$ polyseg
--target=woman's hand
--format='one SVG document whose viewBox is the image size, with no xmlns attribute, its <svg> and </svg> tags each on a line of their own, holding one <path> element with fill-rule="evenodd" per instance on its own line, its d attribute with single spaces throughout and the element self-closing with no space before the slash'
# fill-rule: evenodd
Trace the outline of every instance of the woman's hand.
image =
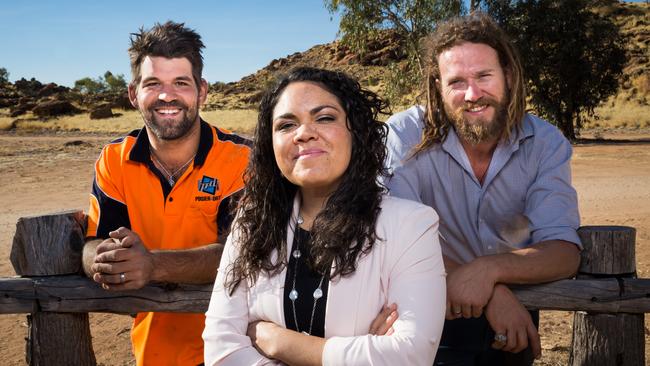
<svg viewBox="0 0 650 366">
<path fill-rule="evenodd" d="M 278 329 L 283 329 L 272 322 L 261 321 L 257 321 L 249 324 L 247 332 L 247 336 L 251 339 L 252 345 L 264 356 L 268 358 L 276 358 L 277 345 L 275 341 L 280 338 L 276 335 Z"/>
<path fill-rule="evenodd" d="M 325 340 L 320 338 L 306 336 L 296 332 L 290 331 L 271 322 L 263 321 L 257 321 L 249 324 L 247 334 L 256 350 L 265 357 L 271 359 L 278 359 L 284 361 L 288 359 L 295 360 L 292 356 L 281 351 L 282 346 L 281 342 L 293 342 L 292 350 L 309 348 L 303 348 L 308 343 L 298 343 L 302 341 L 309 342 L 309 340 L 319 339 L 318 346 L 321 352 Z M 372 335 L 391 335 L 394 331 L 392 326 L 398 317 L 397 309 L 397 305 L 394 303 L 383 307 L 382 310 L 373 321 L 370 326 L 368 333 Z M 320 360 L 320 357 L 315 357 L 316 361 Z"/>
<path fill-rule="evenodd" d="M 392 326 L 398 317 L 397 309 L 397 305 L 394 303 L 390 305 L 384 305 L 381 312 L 377 316 L 370 325 L 369 334 L 374 335 L 390 335 L 394 333 Z"/>
<path fill-rule="evenodd" d="M 321 362 L 325 339 L 315 336 L 311 336 L 281 327 L 271 322 L 263 321 L 259 321 L 249 324 L 247 334 L 256 350 L 265 357 L 271 359 L 292 365 L 313 365 L 320 366 Z"/>
</svg>

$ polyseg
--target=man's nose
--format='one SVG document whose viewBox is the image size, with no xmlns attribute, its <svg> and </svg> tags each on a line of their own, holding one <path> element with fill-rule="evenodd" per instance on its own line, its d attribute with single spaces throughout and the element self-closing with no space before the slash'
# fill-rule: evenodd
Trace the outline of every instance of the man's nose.
<svg viewBox="0 0 650 366">
<path fill-rule="evenodd" d="M 168 86 L 163 86 L 158 96 L 158 99 L 163 101 L 166 102 L 170 102 L 174 100 L 176 100 L 176 95 L 172 88 Z"/>
<path fill-rule="evenodd" d="M 467 88 L 465 92 L 465 98 L 464 98 L 466 102 L 475 102 L 479 99 L 480 99 L 482 95 L 482 91 L 481 90 L 475 82 L 468 82 Z"/>
</svg>

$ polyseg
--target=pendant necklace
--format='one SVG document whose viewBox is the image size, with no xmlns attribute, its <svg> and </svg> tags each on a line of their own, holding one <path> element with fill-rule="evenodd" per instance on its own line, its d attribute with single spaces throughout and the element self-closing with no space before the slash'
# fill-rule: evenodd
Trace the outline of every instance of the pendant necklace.
<svg viewBox="0 0 650 366">
<path fill-rule="evenodd" d="M 292 255 L 295 260 L 294 270 L 292 284 L 292 288 L 288 296 L 291 301 L 293 316 L 297 331 L 301 333 L 297 318 L 295 302 L 299 295 L 298 291 L 296 289 L 296 281 L 298 269 L 298 260 L 301 256 L 300 245 L 301 240 L 296 240 L 297 248 L 292 251 Z M 303 329 L 302 334 L 311 335 L 315 311 L 318 301 L 323 295 L 322 286 L 325 276 L 322 275 L 318 286 L 312 294 L 313 299 L 313 303 L 308 332 Z M 304 221 L 300 214 L 297 219 L 298 226 L 304 222 Z"/>
<path fill-rule="evenodd" d="M 185 163 L 177 169 L 172 173 L 169 172 L 164 165 L 152 151 L 151 156 L 155 164 L 162 169 L 162 173 L 166 176 L 167 181 L 172 188 L 176 182 L 175 176 L 180 173 L 182 174 L 189 164 L 195 159 L 196 153 Z"/>
</svg>

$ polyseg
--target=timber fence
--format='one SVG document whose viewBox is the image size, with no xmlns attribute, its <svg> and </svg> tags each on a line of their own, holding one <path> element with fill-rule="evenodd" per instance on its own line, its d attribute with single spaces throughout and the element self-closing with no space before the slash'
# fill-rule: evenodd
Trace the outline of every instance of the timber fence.
<svg viewBox="0 0 650 366">
<path fill-rule="evenodd" d="M 102 312 L 128 314 L 145 311 L 176 312 L 206 312 L 213 285 L 153 284 L 138 290 L 116 292 L 103 290 L 99 285 L 85 277 L 81 271 L 81 252 L 84 242 L 86 218 L 81 210 L 55 214 L 22 218 L 18 221 L 11 253 L 11 261 L 19 277 L 0 278 L 0 314 L 27 313 L 28 329 L 26 360 L 29 365 L 96 365 L 88 318 L 88 312 Z M 529 309 L 575 311 L 569 364 L 573 366 L 582 365 L 645 365 L 644 313 L 650 312 L 650 279 L 636 279 L 635 250 L 636 229 L 630 227 L 614 226 L 584 226 L 578 231 L 585 249 L 581 253 L 581 264 L 577 278 L 543 284 L 510 287 L 521 302 Z"/>
</svg>

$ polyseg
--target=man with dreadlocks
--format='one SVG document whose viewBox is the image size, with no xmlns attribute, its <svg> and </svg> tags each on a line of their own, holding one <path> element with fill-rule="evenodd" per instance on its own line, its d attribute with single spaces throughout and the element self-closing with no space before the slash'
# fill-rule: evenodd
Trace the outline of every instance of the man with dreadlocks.
<svg viewBox="0 0 650 366">
<path fill-rule="evenodd" d="M 577 271 L 581 244 L 576 232 L 579 222 L 576 193 L 571 184 L 570 162 L 572 151 L 570 143 L 551 124 L 525 112 L 525 91 L 521 65 L 514 47 L 494 21 L 480 13 L 442 23 L 425 41 L 426 77 L 426 106 L 416 106 L 390 117 L 387 164 L 394 174 L 387 184 L 392 195 L 422 202 L 433 207 L 439 213 L 441 242 L 447 274 L 447 318 L 435 365 L 528 365 L 541 354 L 540 339 L 537 331 L 538 313 L 527 311 L 508 288 L 508 284 L 535 284 L 572 276 Z"/>
</svg>

